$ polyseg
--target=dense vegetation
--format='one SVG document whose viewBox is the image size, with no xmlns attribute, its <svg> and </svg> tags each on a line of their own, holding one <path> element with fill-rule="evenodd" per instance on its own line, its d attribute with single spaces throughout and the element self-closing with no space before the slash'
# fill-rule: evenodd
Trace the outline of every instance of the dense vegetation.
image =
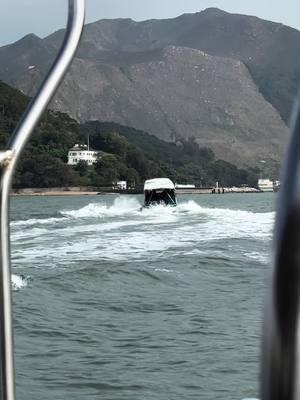
<svg viewBox="0 0 300 400">
<path fill-rule="evenodd" d="M 112 123 L 90 122 L 81 125 L 65 114 L 48 111 L 43 118 L 27 146 L 20 162 L 14 183 L 15 187 L 51 187 L 87 185 L 96 186 L 111 186 L 112 182 L 118 180 L 127 180 L 130 186 L 136 186 L 142 183 L 147 178 L 167 176 L 179 183 L 193 183 L 197 185 L 208 186 L 212 185 L 217 181 L 224 186 L 247 184 L 252 186 L 256 184 L 259 171 L 255 169 L 242 170 L 227 162 L 215 159 L 214 153 L 209 149 L 199 147 L 193 139 L 179 141 L 175 144 L 163 142 L 154 136 L 131 128 Z M 29 101 L 28 97 L 0 81 L 0 147 L 4 148 L 21 115 Z M 105 152 L 95 165 L 89 167 L 83 161 L 74 167 L 66 165 L 68 150 L 76 143 L 85 143 L 88 135 L 92 148 Z"/>
<path fill-rule="evenodd" d="M 209 186 L 214 185 L 216 181 L 225 186 L 248 184 L 252 186 L 256 185 L 259 173 L 258 169 L 239 169 L 232 164 L 222 160 L 216 160 L 213 151 L 207 148 L 201 148 L 195 143 L 194 139 L 178 141 L 176 143 L 168 143 L 161 140 L 154 136 L 132 128 L 119 125 L 115 123 L 105 123 L 97 121 L 92 121 L 86 123 L 82 126 L 86 136 L 90 135 L 90 142 L 94 148 L 115 154 L 117 158 L 131 168 L 137 171 L 141 180 L 156 176 L 168 176 L 174 181 L 182 183 L 195 183 L 196 185 Z"/>
</svg>

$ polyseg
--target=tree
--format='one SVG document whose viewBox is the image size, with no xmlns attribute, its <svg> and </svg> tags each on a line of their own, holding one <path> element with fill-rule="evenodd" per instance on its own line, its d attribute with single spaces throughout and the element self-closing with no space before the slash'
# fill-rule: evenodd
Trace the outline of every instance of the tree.
<svg viewBox="0 0 300 400">
<path fill-rule="evenodd" d="M 138 173 L 135 169 L 131 168 L 127 168 L 127 169 L 124 175 L 124 179 L 125 181 L 126 179 L 128 188 L 134 188 L 138 185 L 140 184 L 140 178 Z"/>
<path fill-rule="evenodd" d="M 78 172 L 81 177 L 86 175 L 88 171 L 88 165 L 87 161 L 83 160 L 79 160 L 79 162 L 74 166 L 74 170 Z"/>
<path fill-rule="evenodd" d="M 95 170 L 98 175 L 98 180 L 101 184 L 106 185 L 110 185 L 115 181 L 119 179 L 119 175 L 118 160 L 115 155 L 107 155 L 105 156 L 104 156 L 96 162 L 95 166 Z"/>
</svg>

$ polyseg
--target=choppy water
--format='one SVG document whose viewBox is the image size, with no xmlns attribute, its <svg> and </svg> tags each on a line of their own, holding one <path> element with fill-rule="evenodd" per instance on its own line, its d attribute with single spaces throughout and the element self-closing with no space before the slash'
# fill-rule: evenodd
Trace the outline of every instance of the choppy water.
<svg viewBox="0 0 300 400">
<path fill-rule="evenodd" d="M 258 397 L 259 354 L 263 293 L 270 256 L 270 243 L 274 218 L 274 194 L 224 195 L 180 196 L 178 208 L 159 207 L 138 211 L 143 197 L 117 196 L 71 197 L 19 197 L 12 200 L 12 235 L 14 299 L 18 398 L 24 400 L 64 400 L 68 399 L 147 400 L 186 399 L 229 400 Z"/>
</svg>

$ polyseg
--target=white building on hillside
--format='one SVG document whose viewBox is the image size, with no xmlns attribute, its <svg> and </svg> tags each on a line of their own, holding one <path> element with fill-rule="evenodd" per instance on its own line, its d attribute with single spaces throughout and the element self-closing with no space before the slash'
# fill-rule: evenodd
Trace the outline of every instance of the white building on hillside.
<svg viewBox="0 0 300 400">
<path fill-rule="evenodd" d="M 91 150 L 87 145 L 81 145 L 75 144 L 75 146 L 69 150 L 68 155 L 68 165 L 77 165 L 80 161 L 84 161 L 89 165 L 96 163 L 98 156 L 98 151 Z"/>
<path fill-rule="evenodd" d="M 127 181 L 118 181 L 114 183 L 113 186 L 114 189 L 125 190 L 127 189 Z"/>
</svg>

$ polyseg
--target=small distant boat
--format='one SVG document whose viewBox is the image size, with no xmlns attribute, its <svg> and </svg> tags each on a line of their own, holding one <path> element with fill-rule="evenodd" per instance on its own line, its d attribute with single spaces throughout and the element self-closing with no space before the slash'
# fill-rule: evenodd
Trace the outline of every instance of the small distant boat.
<svg viewBox="0 0 300 400">
<path fill-rule="evenodd" d="M 258 189 L 262 192 L 273 192 L 273 181 L 272 181 L 269 179 L 259 179 L 258 182 Z"/>
<path fill-rule="evenodd" d="M 170 179 L 166 178 L 156 178 L 154 179 L 146 180 L 144 186 L 144 193 L 145 197 L 144 202 L 144 207 L 148 207 L 150 206 L 163 204 L 169 206 L 176 206 L 177 202 L 175 192 L 175 188 L 174 184 Z"/>
<path fill-rule="evenodd" d="M 279 191 L 280 185 L 280 181 L 273 181 L 269 179 L 259 179 L 258 182 L 258 189 L 262 192 L 275 192 Z"/>
</svg>

